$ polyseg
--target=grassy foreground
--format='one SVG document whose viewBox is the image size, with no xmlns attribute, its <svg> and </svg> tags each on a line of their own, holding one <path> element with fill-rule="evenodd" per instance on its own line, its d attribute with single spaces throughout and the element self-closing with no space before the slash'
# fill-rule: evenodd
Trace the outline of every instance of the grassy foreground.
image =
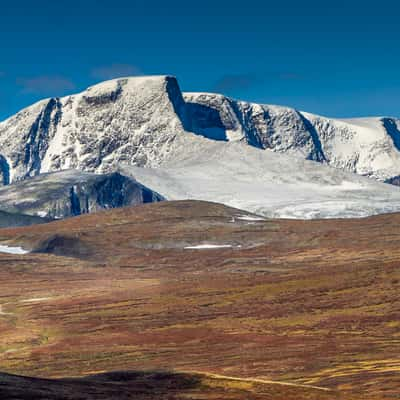
<svg viewBox="0 0 400 400">
<path fill-rule="evenodd" d="M 131 391 L 139 376 L 148 393 L 141 393 L 142 398 L 234 399 L 239 398 L 270 399 L 399 398 L 400 376 L 400 246 L 400 215 L 386 215 L 361 220 L 297 221 L 251 221 L 240 219 L 243 212 L 216 204 L 200 202 L 172 202 L 110 211 L 37 226 L 0 231 L 1 240 L 27 247 L 40 252 L 20 256 L 1 254 L 0 262 L 0 370 L 14 374 L 50 378 L 83 377 L 72 381 L 59 380 L 48 384 L 57 391 L 60 385 L 79 385 L 94 380 L 83 376 L 102 374 L 100 389 L 111 396 L 116 384 L 110 371 L 178 371 L 165 374 L 167 380 L 183 377 L 197 381 L 189 390 L 168 389 L 161 397 L 155 395 L 154 373 L 128 373 L 128 382 L 118 383 L 118 390 Z M 0 378 L 1 391 L 13 386 L 33 389 L 43 381 L 29 381 L 5 375 Z M 184 248 L 202 243 L 231 244 L 232 248 L 193 250 Z"/>
</svg>

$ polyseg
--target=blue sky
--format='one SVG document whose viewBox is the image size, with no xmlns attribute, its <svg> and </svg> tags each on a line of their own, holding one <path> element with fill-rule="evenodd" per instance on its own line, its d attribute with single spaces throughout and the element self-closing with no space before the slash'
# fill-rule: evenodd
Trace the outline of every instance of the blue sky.
<svg viewBox="0 0 400 400">
<path fill-rule="evenodd" d="M 299 109 L 334 117 L 347 117 L 373 115 L 390 115 L 400 117 L 400 6 L 394 1 L 381 0 L 370 4 L 358 0 L 336 1 L 240 1 L 235 0 L 165 1 L 82 0 L 56 1 L 39 0 L 33 1 L 16 1 L 2 5 L 0 20 L 0 120 L 35 101 L 47 96 L 59 96 L 78 91 L 96 82 L 119 75 L 170 74 L 177 76 L 182 89 L 186 91 L 219 91 L 233 97 L 259 102 L 292 106 Z"/>
</svg>

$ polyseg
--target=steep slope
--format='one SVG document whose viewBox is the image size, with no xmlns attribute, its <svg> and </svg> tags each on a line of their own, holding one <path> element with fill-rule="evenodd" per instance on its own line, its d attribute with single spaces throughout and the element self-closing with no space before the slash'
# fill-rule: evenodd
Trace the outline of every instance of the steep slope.
<svg viewBox="0 0 400 400">
<path fill-rule="evenodd" d="M 178 116 L 184 104 L 178 85 L 174 77 L 146 77 L 112 80 L 92 87 L 77 95 L 46 100 L 24 110 L 0 124 L 0 148 L 3 183 L 19 180 L 45 172 L 71 168 L 94 172 L 111 171 L 116 163 L 123 161 L 139 165 L 151 165 L 160 163 L 168 151 L 170 145 L 176 135 L 184 130 Z"/>
<path fill-rule="evenodd" d="M 256 147 L 299 156 L 310 160 L 319 161 L 344 170 L 367 176 L 384 181 L 400 175 L 400 120 L 389 118 L 367 118 L 343 120 L 326 118 L 284 107 L 257 104 L 234 100 L 217 94 L 199 93 L 187 93 L 183 96 L 192 110 L 192 119 L 203 136 L 225 140 L 241 140 Z"/>
<path fill-rule="evenodd" d="M 96 174 L 72 170 L 45 174 L 6 186 L 0 187 L 0 209 L 8 211 L 53 218 L 61 218 L 93 212 L 106 208 L 112 208 L 158 201 L 162 200 L 161 196 L 133 180 L 118 173 L 104 174 Z"/>
<path fill-rule="evenodd" d="M 263 105 L 238 101 L 226 97 L 222 95 L 205 93 L 185 93 L 184 98 L 187 103 L 193 125 L 197 128 L 197 132 L 205 137 L 231 141 L 244 141 L 252 146 L 300 156 L 304 158 L 320 161 L 324 160 L 317 138 L 310 133 L 299 112 L 293 109 L 284 107 Z"/>
<path fill-rule="evenodd" d="M 213 142 L 202 138 L 194 139 L 188 137 L 185 152 L 171 153 L 173 161 L 166 163 L 160 168 L 141 168 L 129 166 L 121 166 L 121 173 L 132 176 L 143 184 L 160 193 L 169 200 L 196 199 L 218 202 L 270 217 L 301 218 L 358 217 L 400 210 L 400 189 L 394 186 L 376 182 L 367 178 L 345 172 L 296 157 L 292 157 L 267 150 L 263 151 L 240 143 L 229 143 Z"/>
<path fill-rule="evenodd" d="M 323 152 L 327 163 L 332 166 L 384 181 L 388 181 L 392 178 L 399 175 L 400 167 L 400 120 L 389 118 L 367 118 L 336 120 L 313 115 L 304 112 L 303 115 L 308 121 L 310 129 L 314 129 L 320 139 Z"/>
<path fill-rule="evenodd" d="M 300 112 L 290 108 L 257 104 L 234 100 L 218 94 L 196 93 L 182 94 L 175 78 L 167 76 L 142 77 L 114 79 L 91 87 L 81 93 L 67 97 L 47 99 L 25 109 L 0 124 L 0 184 L 6 184 L 42 173 L 71 168 L 100 173 L 113 171 L 120 163 L 151 167 L 162 165 L 166 160 L 171 159 L 170 152 L 178 149 L 182 153 L 187 151 L 180 141 L 181 137 L 197 134 L 218 141 L 243 141 L 254 147 L 266 149 L 328 164 L 334 167 L 396 184 L 400 172 L 400 120 L 388 118 L 374 118 L 354 120 L 335 120 Z"/>
</svg>

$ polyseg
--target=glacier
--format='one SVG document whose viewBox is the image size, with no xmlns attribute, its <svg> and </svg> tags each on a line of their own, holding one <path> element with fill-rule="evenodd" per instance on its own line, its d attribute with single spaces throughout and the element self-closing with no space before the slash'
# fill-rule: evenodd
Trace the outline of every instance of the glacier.
<svg viewBox="0 0 400 400">
<path fill-rule="evenodd" d="M 187 140 L 187 144 L 182 144 L 186 152 L 176 152 L 171 161 L 158 168 L 143 168 L 127 165 L 120 166 L 121 173 L 132 176 L 138 181 L 161 194 L 168 200 L 196 199 L 221 203 L 270 218 L 296 218 L 301 219 L 365 217 L 370 215 L 400 211 L 400 187 L 383 183 L 361 176 L 297 157 L 256 149 L 239 142 L 222 143 L 200 138 Z"/>
</svg>

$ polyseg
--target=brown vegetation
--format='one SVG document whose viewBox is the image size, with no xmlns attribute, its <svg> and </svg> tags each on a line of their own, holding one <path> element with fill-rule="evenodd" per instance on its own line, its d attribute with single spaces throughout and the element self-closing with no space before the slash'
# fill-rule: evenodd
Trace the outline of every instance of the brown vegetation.
<svg viewBox="0 0 400 400">
<path fill-rule="evenodd" d="M 212 203 L 188 201 L 162 203 L 110 211 L 32 227 L 0 230 L 0 239 L 41 252 L 20 256 L 0 254 L 0 371 L 49 378 L 72 377 L 118 371 L 174 370 L 208 381 L 183 394 L 185 398 L 330 399 L 344 394 L 345 398 L 396 398 L 400 384 L 400 246 L 400 215 L 387 215 L 358 220 L 295 221 L 286 220 L 246 221 L 238 218 L 244 212 Z M 227 382 L 243 385 L 253 397 L 205 389 L 211 378 L 213 388 Z M 204 250 L 190 250 L 183 247 L 201 243 L 230 244 L 235 247 Z M 332 389 L 327 391 L 309 387 L 262 383 L 269 380 Z M 235 381 L 202 373 L 248 379 L 252 381 Z"/>
</svg>

